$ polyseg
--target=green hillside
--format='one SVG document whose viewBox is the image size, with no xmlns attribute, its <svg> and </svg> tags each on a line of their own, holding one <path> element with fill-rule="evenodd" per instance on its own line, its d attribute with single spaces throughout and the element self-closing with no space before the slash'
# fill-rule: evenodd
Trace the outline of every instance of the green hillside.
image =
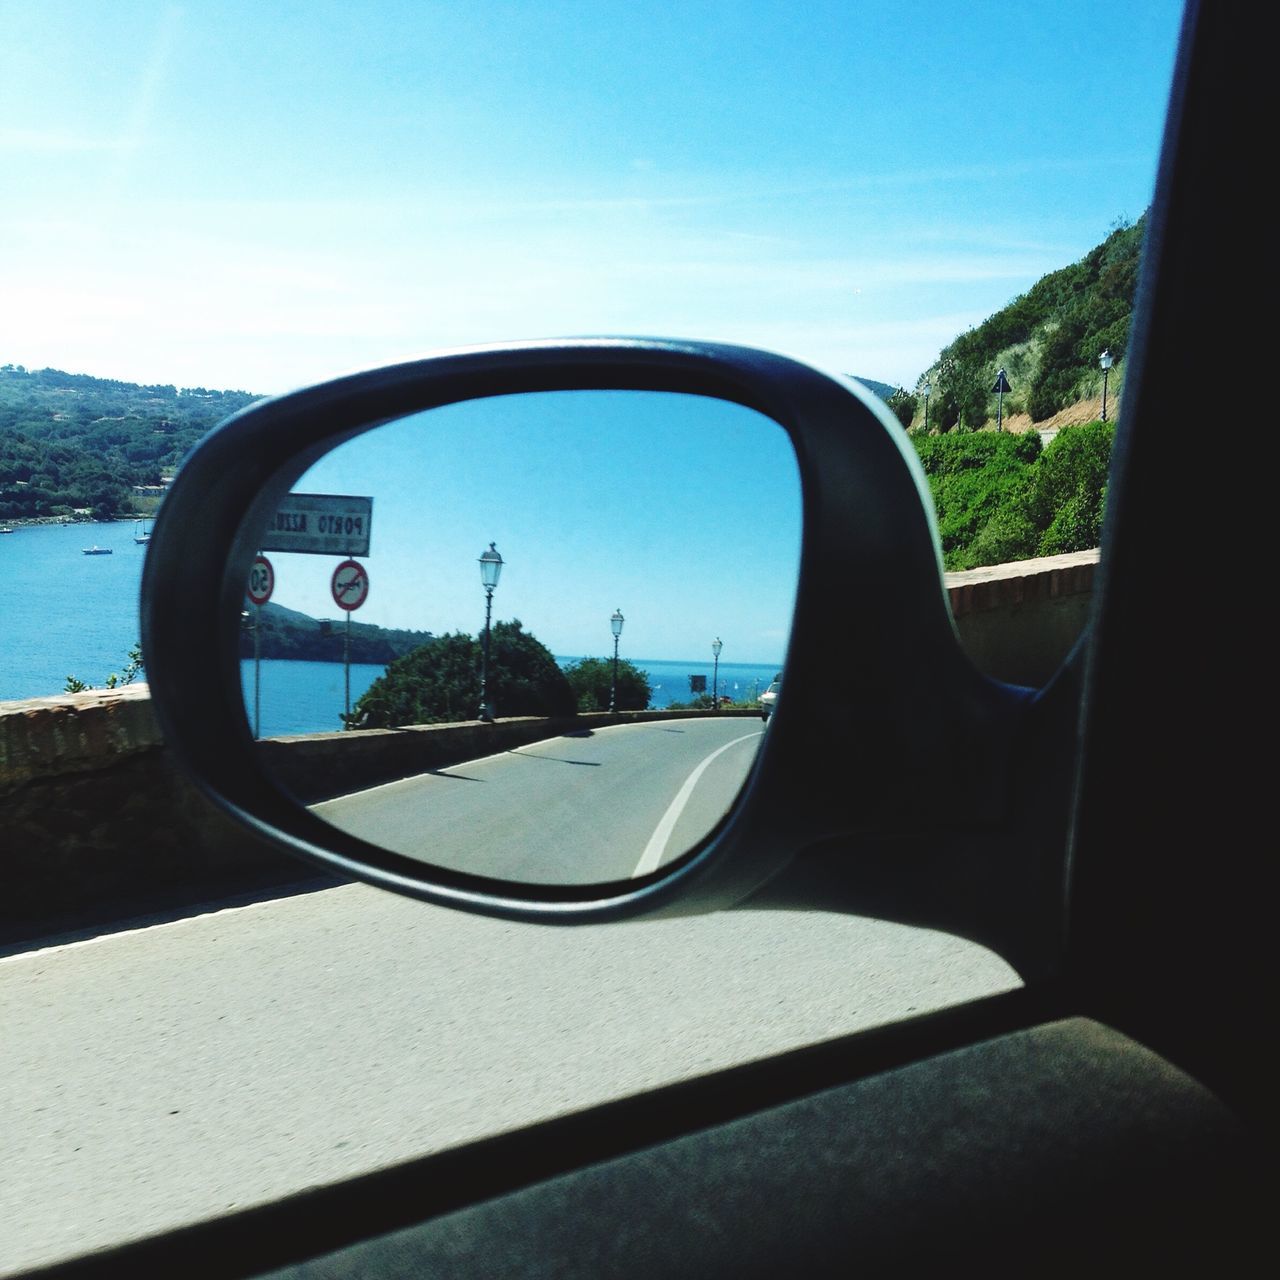
<svg viewBox="0 0 1280 1280">
<path fill-rule="evenodd" d="M 897 390 L 893 385 L 857 375 L 849 375 L 882 399 L 888 401 L 894 396 Z"/>
<path fill-rule="evenodd" d="M 343 660 L 347 629 L 345 621 L 318 620 L 306 614 L 269 602 L 259 610 L 248 610 L 240 635 L 239 654 L 246 658 L 254 655 L 253 625 L 260 627 L 260 656 L 264 658 L 338 662 Z M 432 639 L 432 632 L 391 629 L 352 620 L 349 631 L 350 659 L 352 663 L 385 665 Z"/>
<path fill-rule="evenodd" d="M 158 385 L 148 386 L 49 369 L 30 371 L 17 364 L 0 365 L 0 519 L 13 520 L 67 516 L 77 509 L 90 508 L 98 519 L 152 511 L 156 500 L 136 497 L 133 487 L 155 485 L 171 474 L 197 440 L 217 422 L 257 398 L 249 393 Z"/>
<path fill-rule="evenodd" d="M 909 429 L 934 493 L 947 567 L 962 568 L 1097 546 L 1112 434 L 1110 424 L 1097 422 L 1102 378 L 1097 358 L 1107 348 L 1115 361 L 1108 384 L 1113 420 L 1121 394 L 1146 216 L 1119 228 L 1077 262 L 1045 276 L 1029 290 L 945 347 L 911 392 L 862 377 Z M 135 495 L 134 486 L 157 485 L 211 426 L 256 398 L 247 392 L 152 386 L 10 365 L 0 366 L 0 520 L 56 517 L 89 507 L 99 518 L 152 511 L 157 499 Z M 265 655 L 332 659 L 340 650 L 341 639 L 312 619 L 287 618 L 273 606 L 263 613 Z M 359 661 L 387 662 L 422 637 L 389 635 L 357 623 Z M 996 399 L 991 386 L 1002 367 L 1013 390 L 1003 398 L 1003 416 L 1015 434 L 973 433 L 995 424 Z M 1047 447 L 1029 427 L 1046 423 L 1064 428 Z M 930 384 L 927 432 L 923 386 Z"/>
<path fill-rule="evenodd" d="M 1115 415 L 1120 400 L 1146 219 L 1119 228 L 1076 263 L 1049 274 L 980 325 L 957 337 L 919 379 L 915 393 L 899 390 L 888 403 L 910 434 L 923 464 L 934 501 L 946 568 L 958 570 L 1098 547 L 1101 537 Z M 1108 377 L 1109 420 L 1100 421 L 1102 377 L 1098 356 L 1106 349 L 1115 361 Z M 1007 432 L 981 430 L 996 425 L 997 399 L 992 388 L 1002 368 L 1011 387 L 1001 405 Z M 923 388 L 930 385 L 927 430 Z M 1057 427 L 1043 437 L 1033 426 Z"/>
<path fill-rule="evenodd" d="M 307 662 L 342 662 L 343 649 L 347 642 L 347 623 L 326 621 L 278 604 L 264 604 L 261 609 L 246 609 L 238 653 L 243 658 L 253 658 L 253 627 L 260 627 L 261 658 L 298 658 Z M 352 622 L 349 637 L 352 662 L 383 666 L 431 639 L 431 631 L 400 631 L 392 627 L 379 627 L 370 622 Z"/>
<path fill-rule="evenodd" d="M 1108 379 L 1108 395 L 1118 401 L 1123 385 L 1126 356 L 1146 219 L 1145 213 L 1135 224 L 1121 226 L 1076 263 L 1050 273 L 981 324 L 958 336 L 921 375 L 912 391 L 901 389 L 887 399 L 900 421 L 916 430 L 924 426 L 925 402 L 922 388 L 929 383 L 928 426 L 933 433 L 995 425 L 998 399 L 992 390 L 998 371 L 1003 367 L 1012 390 L 1002 398 L 1004 419 L 1027 415 L 1023 426 L 1047 422 L 1062 411 L 1102 397 L 1101 352 L 1108 349 L 1115 362 Z"/>
<path fill-rule="evenodd" d="M 138 384 L 51 369 L 31 370 L 11 363 L 0 365 L 0 521 L 52 519 L 88 509 L 96 519 L 153 514 L 159 499 L 135 494 L 134 486 L 155 486 L 172 474 L 195 443 L 216 423 L 259 398 L 249 392 Z M 883 383 L 862 379 L 877 394 L 887 397 L 895 389 Z"/>
</svg>

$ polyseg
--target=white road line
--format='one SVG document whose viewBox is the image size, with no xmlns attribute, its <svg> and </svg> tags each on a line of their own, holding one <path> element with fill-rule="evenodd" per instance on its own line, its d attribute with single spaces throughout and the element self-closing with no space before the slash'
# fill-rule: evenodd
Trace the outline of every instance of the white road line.
<svg viewBox="0 0 1280 1280">
<path fill-rule="evenodd" d="M 732 747 L 753 737 L 761 736 L 763 731 L 759 730 L 730 741 L 706 757 L 690 774 L 662 817 L 649 840 L 632 874 L 633 879 L 658 869 L 674 828 L 703 773 L 716 758 Z"/>
</svg>

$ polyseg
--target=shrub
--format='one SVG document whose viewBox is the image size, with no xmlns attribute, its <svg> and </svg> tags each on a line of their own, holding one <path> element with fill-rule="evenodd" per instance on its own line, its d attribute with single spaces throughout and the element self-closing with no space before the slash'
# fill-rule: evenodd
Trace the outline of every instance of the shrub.
<svg viewBox="0 0 1280 1280">
<path fill-rule="evenodd" d="M 998 508 L 982 526 L 968 546 L 957 550 L 949 560 L 948 568 L 959 570 L 1026 559 L 1039 554 L 1040 533 L 1017 502 Z"/>
<path fill-rule="evenodd" d="M 480 697 L 481 642 L 461 632 L 436 636 L 394 661 L 355 704 L 348 724 L 364 728 L 464 721 L 476 718 Z M 546 716 L 575 714 L 576 700 L 571 686 L 549 650 L 523 629 L 518 619 L 493 624 L 487 675 L 486 696 L 498 716 Z"/>
<path fill-rule="evenodd" d="M 613 660 L 609 658 L 584 658 L 566 668 L 565 675 L 574 693 L 578 711 L 608 711 L 613 679 Z M 629 661 L 620 658 L 617 665 L 617 694 L 616 709 L 621 710 L 643 710 L 648 708 L 651 692 L 647 675 Z"/>
<path fill-rule="evenodd" d="M 1038 434 L 1016 435 L 1005 433 L 969 433 L 939 437 L 912 437 L 927 476 L 934 501 L 945 562 L 948 568 L 972 567 L 967 561 L 968 551 L 983 529 L 1003 508 L 1019 508 L 1041 448 Z M 1013 525 L 1001 525 L 991 531 L 989 541 L 994 545 L 1008 543 L 1013 536 Z M 974 563 L 993 563 L 997 560 L 985 559 Z M 1033 548 L 1022 554 L 1034 554 Z"/>
<path fill-rule="evenodd" d="M 1093 548 L 1099 545 L 1102 519 L 1102 502 L 1085 495 L 1073 495 L 1055 516 L 1049 527 L 1040 537 L 1036 554 L 1052 555 Z"/>
<path fill-rule="evenodd" d="M 1094 422 L 1062 429 L 1045 452 L 1036 472 L 1035 483 L 1029 499 L 1030 514 L 1042 532 L 1037 554 L 1057 554 L 1096 547 L 1100 541 L 1114 430 L 1113 423 Z"/>
<path fill-rule="evenodd" d="M 701 693 L 686 701 L 674 701 L 668 704 L 668 710 L 715 710 L 715 703 L 713 697 L 710 693 Z M 720 703 L 723 705 L 729 700 L 721 696 Z"/>
<path fill-rule="evenodd" d="M 1035 431 L 1019 435 L 988 433 L 927 437 L 911 435 L 933 495 L 946 568 L 954 570 L 1091 548 L 1099 545 L 1114 428 L 1108 423 L 1097 422 L 1063 429 L 1046 450 Z"/>
<path fill-rule="evenodd" d="M 1041 348 L 1039 364 L 1033 380 L 1027 402 L 1030 415 L 1034 421 L 1042 421 L 1052 416 L 1074 397 L 1074 389 L 1081 370 L 1077 353 L 1078 346 L 1084 336 L 1083 326 L 1076 315 L 1068 315 L 1047 335 Z"/>
<path fill-rule="evenodd" d="M 887 404 L 899 422 L 904 428 L 908 428 L 913 420 L 917 410 L 917 397 L 900 387 L 888 398 Z"/>
</svg>

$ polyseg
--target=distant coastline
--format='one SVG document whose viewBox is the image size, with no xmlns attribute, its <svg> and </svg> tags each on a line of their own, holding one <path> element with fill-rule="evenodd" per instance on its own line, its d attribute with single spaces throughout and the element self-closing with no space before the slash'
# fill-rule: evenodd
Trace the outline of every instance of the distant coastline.
<svg viewBox="0 0 1280 1280">
<path fill-rule="evenodd" d="M 349 632 L 346 622 L 320 619 L 276 604 L 269 603 L 259 609 L 246 610 L 239 638 L 239 656 L 246 659 L 255 656 L 255 638 L 260 656 L 265 659 L 319 662 L 343 662 L 346 655 L 353 664 L 386 665 L 432 638 L 432 632 L 384 628 L 374 624 L 351 622 Z"/>
<path fill-rule="evenodd" d="M 16 517 L 0 519 L 0 525 L 13 529 L 24 527 L 90 525 L 113 523 L 133 524 L 144 518 L 151 518 L 138 515 L 120 515 L 105 520 L 90 516 L 56 517 L 52 516 L 32 517 Z"/>
</svg>

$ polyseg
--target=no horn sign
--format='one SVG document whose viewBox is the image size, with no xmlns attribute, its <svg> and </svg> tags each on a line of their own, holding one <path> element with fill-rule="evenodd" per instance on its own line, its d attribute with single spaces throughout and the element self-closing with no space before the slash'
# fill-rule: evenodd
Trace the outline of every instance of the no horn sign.
<svg viewBox="0 0 1280 1280">
<path fill-rule="evenodd" d="M 334 601 L 341 608 L 349 612 L 356 610 L 366 601 L 369 589 L 369 580 L 367 572 L 363 566 L 356 561 L 348 559 L 339 564 L 334 572 L 331 583 L 331 590 Z"/>
</svg>

